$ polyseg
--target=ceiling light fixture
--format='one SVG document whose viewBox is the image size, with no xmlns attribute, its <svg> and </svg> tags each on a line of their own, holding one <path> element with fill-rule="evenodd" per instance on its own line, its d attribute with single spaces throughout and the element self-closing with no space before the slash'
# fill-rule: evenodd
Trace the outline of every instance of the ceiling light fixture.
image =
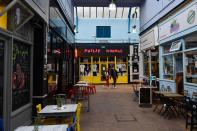
<svg viewBox="0 0 197 131">
<path fill-rule="evenodd" d="M 112 11 L 116 10 L 116 6 L 113 0 L 112 1 L 109 5 L 109 10 Z"/>
</svg>

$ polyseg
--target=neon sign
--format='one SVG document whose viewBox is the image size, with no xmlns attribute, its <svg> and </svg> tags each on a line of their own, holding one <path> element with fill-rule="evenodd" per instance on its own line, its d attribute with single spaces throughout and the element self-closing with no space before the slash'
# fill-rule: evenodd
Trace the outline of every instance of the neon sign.
<svg viewBox="0 0 197 131">
<path fill-rule="evenodd" d="M 106 53 L 122 53 L 124 51 L 121 49 L 108 49 L 107 48 Z"/>
<path fill-rule="evenodd" d="M 101 51 L 101 49 L 84 49 L 83 52 L 86 53 L 100 53 Z"/>
<path fill-rule="evenodd" d="M 86 49 L 88 48 L 82 50 L 83 53 L 95 53 L 93 54 L 97 53 L 98 54 L 103 52 L 104 53 L 123 53 L 123 50 L 121 49 L 96 49 L 98 48 L 94 49 Z"/>
</svg>

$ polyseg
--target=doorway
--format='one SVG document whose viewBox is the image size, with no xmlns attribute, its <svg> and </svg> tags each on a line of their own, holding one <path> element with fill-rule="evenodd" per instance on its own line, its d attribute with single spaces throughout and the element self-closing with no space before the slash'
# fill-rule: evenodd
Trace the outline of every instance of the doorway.
<svg viewBox="0 0 197 131">
<path fill-rule="evenodd" d="M 184 85 L 183 80 L 183 54 L 182 53 L 179 53 L 174 55 L 175 57 L 175 72 L 176 78 L 175 76 L 176 88 L 176 92 L 180 94 L 183 93 L 183 83 Z"/>
</svg>

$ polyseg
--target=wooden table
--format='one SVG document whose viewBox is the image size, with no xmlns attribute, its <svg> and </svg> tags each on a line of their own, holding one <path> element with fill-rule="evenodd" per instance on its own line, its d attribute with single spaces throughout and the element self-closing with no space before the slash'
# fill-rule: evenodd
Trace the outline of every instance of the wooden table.
<svg viewBox="0 0 197 131">
<path fill-rule="evenodd" d="M 164 97 L 173 98 L 183 98 L 184 96 L 180 94 L 176 93 L 163 93 Z"/>
<path fill-rule="evenodd" d="M 52 117 L 63 117 L 72 115 L 76 113 L 77 109 L 77 104 L 64 104 L 66 105 L 62 105 L 62 106 L 59 110 L 57 106 L 58 105 L 48 105 L 42 109 L 39 113 L 41 116 Z"/>
<path fill-rule="evenodd" d="M 38 131 L 67 131 L 68 125 L 66 124 L 62 125 L 46 125 L 38 126 Z M 34 126 L 22 126 L 17 128 L 13 131 L 34 131 Z"/>
</svg>

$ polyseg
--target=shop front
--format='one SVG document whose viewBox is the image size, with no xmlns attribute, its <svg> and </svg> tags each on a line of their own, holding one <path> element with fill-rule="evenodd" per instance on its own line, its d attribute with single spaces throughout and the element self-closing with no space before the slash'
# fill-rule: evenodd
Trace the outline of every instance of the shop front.
<svg viewBox="0 0 197 131">
<path fill-rule="evenodd" d="M 45 41 L 44 37 L 46 34 L 46 27 L 48 20 L 46 15 L 48 10 L 48 1 L 44 0 L 38 4 L 35 2 L 33 3 L 29 0 L 19 1 L 21 0 L 16 0 L 12 1 L 0 1 L 0 60 L 1 58 L 0 65 L 0 121 L 3 121 L 4 129 L 6 131 L 12 131 L 17 127 L 21 125 L 30 124 L 32 121 L 32 107 L 33 81 L 34 81 L 33 76 L 34 59 L 33 61 L 34 54 L 35 42 L 38 37 L 36 39 L 36 35 L 34 35 L 37 29 L 42 31 L 38 34 L 42 45 L 44 46 L 46 41 Z M 44 9 L 44 12 L 40 11 Z M 36 66 L 39 66 L 38 62 Z M 37 10 L 33 10 L 36 8 Z"/>
<path fill-rule="evenodd" d="M 50 5 L 49 26 L 48 42 L 47 49 L 47 69 L 48 93 L 52 95 L 55 93 L 61 93 L 65 91 L 66 89 L 74 84 L 74 69 L 73 65 L 74 61 L 74 32 L 70 28 L 69 24 L 71 24 L 65 20 L 67 19 L 64 19 L 63 15 L 60 10 L 61 10 L 59 7 L 58 2 L 51 2 Z M 62 6 L 64 5 L 59 5 Z"/>
<path fill-rule="evenodd" d="M 177 12 L 169 18 L 164 21 L 160 24 L 159 24 L 160 54 L 160 61 L 161 59 L 160 66 L 160 88 L 163 89 L 170 90 L 174 92 L 181 93 L 183 93 L 183 90 L 188 90 L 190 96 L 195 91 L 197 91 L 197 81 L 196 83 L 197 77 L 196 78 L 197 72 L 197 38 L 196 40 L 197 35 L 196 34 L 197 30 L 196 26 L 197 26 L 196 10 L 197 2 L 192 2 L 188 4 L 183 6 L 182 9 Z"/>
<path fill-rule="evenodd" d="M 140 48 L 142 56 L 142 60 L 141 69 L 143 69 L 142 78 L 149 80 L 154 77 L 154 81 L 159 79 L 159 53 L 158 32 L 158 28 L 159 27 L 155 26 L 148 31 L 142 35 L 140 37 Z M 156 82 L 152 82 L 149 84 L 153 84 L 155 86 Z"/>
<path fill-rule="evenodd" d="M 129 45 L 127 44 L 103 44 L 99 43 L 101 44 L 78 44 L 77 48 L 79 53 L 79 60 L 80 80 L 86 81 L 97 84 L 106 83 L 105 76 L 106 69 L 107 70 L 111 70 L 109 69 L 114 68 L 118 71 L 118 76 L 117 83 L 128 83 L 128 61 Z M 112 79 L 110 79 L 110 83 L 112 83 Z"/>
</svg>

